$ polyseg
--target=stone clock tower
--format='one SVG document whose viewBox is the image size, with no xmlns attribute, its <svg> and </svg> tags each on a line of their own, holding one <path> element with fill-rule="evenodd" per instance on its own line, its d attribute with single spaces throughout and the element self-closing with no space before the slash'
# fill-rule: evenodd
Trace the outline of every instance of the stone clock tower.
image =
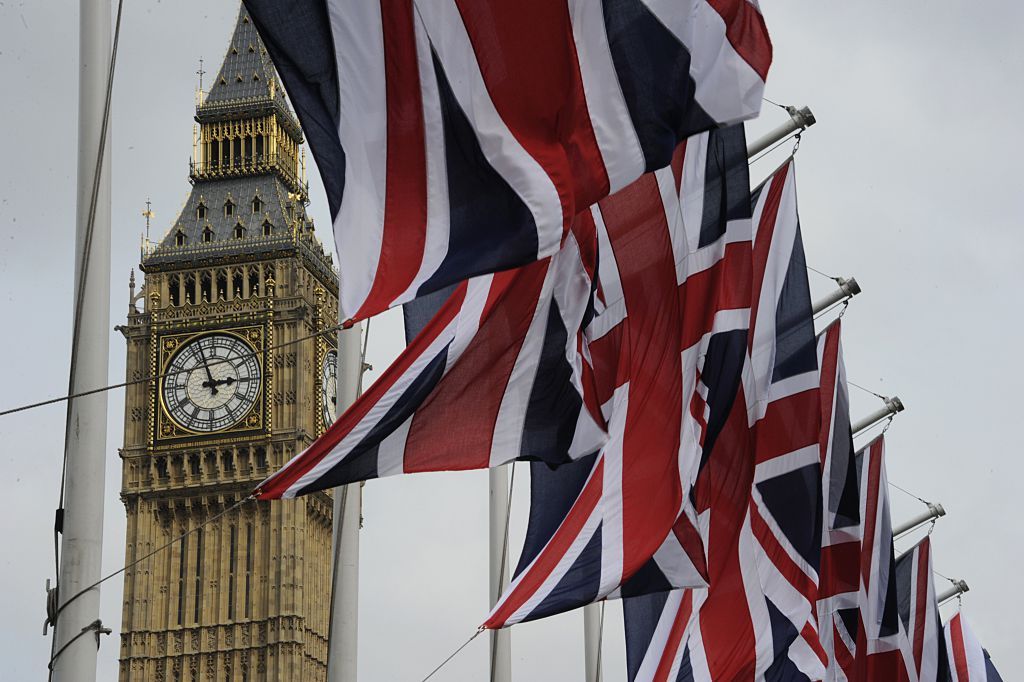
<svg viewBox="0 0 1024 682">
<path fill-rule="evenodd" d="M 128 387 L 126 395 L 122 496 L 127 514 L 127 564 L 191 530 L 187 538 L 125 572 L 120 660 L 121 682 L 308 681 L 325 679 L 331 560 L 331 499 L 322 493 L 291 501 L 251 502 L 221 515 L 321 432 L 334 415 L 334 334 L 315 335 L 336 322 L 337 275 L 306 214 L 307 195 L 301 132 L 257 31 L 242 9 L 222 65 L 207 95 L 200 93 L 190 195 L 160 243 L 144 245 L 140 267 L 146 278 L 138 294 L 132 277 L 132 298 L 126 325 L 120 328 L 127 342 L 127 379 L 158 378 Z"/>
</svg>

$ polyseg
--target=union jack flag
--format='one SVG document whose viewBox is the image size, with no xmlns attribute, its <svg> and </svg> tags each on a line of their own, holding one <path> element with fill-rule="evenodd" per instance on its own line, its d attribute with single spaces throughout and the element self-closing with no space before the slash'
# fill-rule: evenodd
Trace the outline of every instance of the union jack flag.
<svg viewBox="0 0 1024 682">
<path fill-rule="evenodd" d="M 607 426 L 608 442 L 591 462 L 579 462 L 577 471 L 563 475 L 571 490 L 548 504 L 534 488 L 531 524 L 517 572 L 485 624 L 493 628 L 545 616 L 608 597 L 639 591 L 706 584 L 703 551 L 688 495 L 703 456 L 735 400 L 745 354 L 749 308 L 751 259 L 749 190 L 743 129 L 735 127 L 693 137 L 678 148 L 670 167 L 647 175 L 591 209 L 600 244 L 596 314 L 584 332 L 585 382 Z"/>
<path fill-rule="evenodd" d="M 771 44 L 756 0 L 519 0 L 414 2 L 410 0 L 245 0 L 284 81 L 315 156 L 328 194 L 340 263 L 342 316 L 359 319 L 476 275 L 513 268 L 555 254 L 577 214 L 646 173 L 668 165 L 677 145 L 692 134 L 756 116 L 771 58 Z"/>
<path fill-rule="evenodd" d="M 697 493 L 702 529 L 707 539 L 710 588 L 630 599 L 625 603 L 628 663 L 630 680 L 806 679 L 800 671 L 817 678 L 823 671 L 823 654 L 818 647 L 812 615 L 817 577 L 821 508 L 820 453 L 832 439 L 830 417 L 822 428 L 826 393 L 832 406 L 832 384 L 822 393 L 818 380 L 835 379 L 838 329 L 827 331 L 816 343 L 797 211 L 793 167 L 790 160 L 753 194 L 753 318 L 748 363 L 742 394 L 703 469 Z"/>
<path fill-rule="evenodd" d="M 931 542 L 928 535 L 896 560 L 895 567 L 900 616 L 910 641 L 914 667 L 915 677 L 920 682 L 949 682 L 950 676 L 947 655 L 933 577 Z"/>
<path fill-rule="evenodd" d="M 830 631 L 833 640 L 827 680 L 866 680 L 883 679 L 896 681 L 913 679 L 913 657 L 908 637 L 899 614 L 893 541 L 884 460 L 884 438 L 879 435 L 855 454 L 860 523 L 856 528 L 848 527 L 843 531 L 857 534 L 858 541 L 834 544 L 829 559 L 827 575 L 821 579 L 830 589 L 821 591 L 819 605 L 819 632 Z"/>
<path fill-rule="evenodd" d="M 611 594 L 632 577 L 634 587 L 656 577 L 669 587 L 704 584 L 703 548 L 685 501 L 700 460 L 700 447 L 728 411 L 739 384 L 749 311 L 751 253 L 749 189 L 742 127 L 732 127 L 697 136 L 680 145 L 669 168 L 649 174 L 579 216 L 565 246 L 552 258 L 505 273 L 477 277 L 458 287 L 392 366 L 321 438 L 258 488 L 261 498 L 288 496 L 391 473 L 493 466 L 517 458 L 540 460 L 554 466 L 595 453 L 582 490 L 514 581 L 486 624 L 496 627 L 564 610 Z M 462 428 L 452 428 L 451 415 L 465 416 Z"/>
<path fill-rule="evenodd" d="M 542 460 L 556 465 L 597 450 L 606 440 L 603 424 L 594 420 L 583 404 L 577 334 L 591 310 L 597 241 L 591 224 L 581 220 L 557 255 L 515 270 L 474 278 L 457 286 L 449 298 L 382 376 L 315 442 L 260 485 L 257 492 L 262 499 L 292 497 L 343 484 L 388 475 L 426 471 L 478 469 L 505 463 L 519 457 Z"/>
<path fill-rule="evenodd" d="M 960 611 L 959 611 L 944 625 L 944 634 L 945 644 L 951 660 L 951 682 L 1003 682 L 991 659 L 988 652 L 984 649 Z"/>
</svg>

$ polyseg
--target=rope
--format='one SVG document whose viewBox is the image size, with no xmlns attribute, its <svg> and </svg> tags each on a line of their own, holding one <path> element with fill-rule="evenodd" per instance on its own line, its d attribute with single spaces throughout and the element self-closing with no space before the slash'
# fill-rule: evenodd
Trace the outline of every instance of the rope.
<svg viewBox="0 0 1024 682">
<path fill-rule="evenodd" d="M 908 495 L 928 506 L 932 504 L 924 499 L 918 496 L 904 488 L 890 481 L 889 480 L 889 485 L 894 488 Z M 934 519 L 933 522 L 934 525 Z"/>
<path fill-rule="evenodd" d="M 484 627 L 479 627 L 469 639 L 460 646 L 425 677 L 423 678 L 422 682 L 426 682 L 457 655 L 467 646 L 480 634 L 484 631 Z"/>
<path fill-rule="evenodd" d="M 191 370 L 175 370 L 126 381 L 80 392 L 57 397 L 0 411 L 0 417 L 6 416 L 20 412 L 112 390 L 149 382 L 186 373 Z M 318 332 L 281 343 L 268 345 L 264 349 L 238 354 L 234 360 L 263 355 L 266 352 L 280 349 L 347 328 L 344 322 L 324 329 Z M 207 364 L 211 367 L 221 364 L 232 362 L 231 359 L 215 359 Z"/>
<path fill-rule="evenodd" d="M 605 612 L 606 601 L 602 600 L 599 621 L 599 632 L 597 644 L 596 677 L 597 679 L 593 682 L 601 682 L 603 677 L 602 673 L 603 643 L 603 631 Z"/>
<path fill-rule="evenodd" d="M 807 269 L 839 284 L 843 281 L 841 277 L 829 275 L 809 265 L 805 265 Z"/>
<path fill-rule="evenodd" d="M 105 93 L 104 107 L 89 206 L 86 221 L 84 240 L 76 289 L 68 386 L 68 395 L 73 394 L 76 375 L 85 287 L 88 277 L 97 208 L 109 128 L 113 84 L 123 12 L 123 0 L 118 0 Z M 55 571 L 54 589 L 59 589 L 60 571 L 60 541 L 59 536 L 63 529 L 63 519 L 69 449 L 71 438 L 73 403 L 69 400 L 67 406 L 60 486 L 53 532 Z M 51 646 L 51 658 L 48 667 L 52 678 L 52 667 L 60 654 L 88 630 L 84 630 L 54 652 L 56 644 L 56 631 Z"/>
<path fill-rule="evenodd" d="M 864 387 L 851 381 L 847 380 L 848 384 L 863 391 L 876 397 L 884 401 L 888 400 L 888 397 L 880 394 Z"/>
<path fill-rule="evenodd" d="M 763 101 L 782 109 L 788 113 L 789 107 L 773 101 L 763 96 Z"/>
</svg>

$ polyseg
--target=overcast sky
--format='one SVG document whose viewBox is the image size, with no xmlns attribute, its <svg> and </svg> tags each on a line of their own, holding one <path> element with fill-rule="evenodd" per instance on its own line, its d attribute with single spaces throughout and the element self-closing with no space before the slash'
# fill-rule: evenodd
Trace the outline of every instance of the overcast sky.
<svg viewBox="0 0 1024 682">
<path fill-rule="evenodd" d="M 846 314 L 846 363 L 850 380 L 882 394 L 899 394 L 908 407 L 887 434 L 890 480 L 926 499 L 943 503 L 949 513 L 933 531 L 936 569 L 969 581 L 964 609 L 1007 680 L 1024 669 L 1019 630 L 1024 532 L 1018 518 L 1024 468 L 1020 455 L 1019 275 L 1023 249 L 1020 169 L 1024 8 L 1012 2 L 804 2 L 763 0 L 776 51 L 766 95 L 777 102 L 811 106 L 820 122 L 804 136 L 797 163 L 801 219 L 809 263 L 825 273 L 857 277 L 864 289 Z M 76 144 L 78 3 L 1 1 L 0 10 L 0 121 L 4 143 L 0 183 L 0 410 L 60 394 L 67 385 L 72 299 Z M 359 675 L 366 680 L 419 680 L 471 634 L 487 611 L 486 473 L 474 472 L 388 478 L 365 486 Z M 113 104 L 113 190 L 112 325 L 125 321 L 129 269 L 137 266 L 145 200 L 153 200 L 155 238 L 164 233 L 187 195 L 197 61 L 216 73 L 238 8 L 234 0 L 127 1 Z M 41 679 L 49 656 L 49 639 L 42 637 L 45 579 L 54 577 L 51 531 L 59 481 L 65 407 L 58 405 L 0 419 L 0 465 L 6 490 L 0 501 L 0 578 L 3 582 L 0 654 L 6 680 Z M 513 628 L 513 667 L 516 680 L 582 680 L 582 617 L 574 613 Z M 123 392 L 110 392 L 104 573 L 123 565 L 124 509 L 119 500 Z M 400 320 L 391 313 L 372 323 L 368 360 L 380 371 L 402 347 Z M 620 604 L 609 602 L 603 643 L 607 680 L 625 679 Z M 488 648 L 481 636 L 434 680 L 485 680 Z M 517 548 L 525 520 L 529 476 L 523 466 L 515 482 L 512 547 Z M 103 586 L 102 620 L 119 631 L 121 582 L 114 579 Z M 331 244 L 324 194 L 311 172 L 312 206 L 322 239 Z M 118 643 L 112 636 L 101 645 L 100 680 L 116 679 Z M 921 503 L 895 489 L 891 491 L 895 522 L 920 512 Z M 125 345 L 111 332 L 110 381 L 124 379 Z M 785 120 L 786 114 L 766 104 L 762 119 L 751 124 L 750 138 Z M 876 408 L 878 400 L 852 387 L 854 418 Z M 780 161 L 781 150 L 752 169 L 757 183 Z M 827 293 L 833 283 L 811 273 L 815 294 Z"/>
</svg>

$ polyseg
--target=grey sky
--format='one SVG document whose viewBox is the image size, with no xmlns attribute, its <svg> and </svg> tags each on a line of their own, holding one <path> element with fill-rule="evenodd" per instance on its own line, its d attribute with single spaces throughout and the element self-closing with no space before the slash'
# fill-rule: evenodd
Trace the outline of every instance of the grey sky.
<svg viewBox="0 0 1024 682">
<path fill-rule="evenodd" d="M 764 9 L 777 49 L 766 95 L 778 102 L 810 105 L 820 121 L 805 137 L 797 161 L 802 225 L 810 265 L 830 274 L 856 275 L 864 290 L 847 312 L 844 343 L 849 377 L 872 391 L 900 395 L 909 407 L 888 432 L 889 479 L 950 511 L 934 530 L 935 566 L 946 575 L 965 578 L 972 586 L 963 607 L 1007 680 L 1024 667 L 1018 632 L 1024 531 L 1016 516 L 1024 468 L 1019 456 L 1019 279 L 1015 272 L 1024 257 L 1020 204 L 1021 94 L 1023 9 L 1017 3 L 905 2 L 814 3 L 764 0 Z M 77 87 L 77 2 L 2 2 L 0 8 L 0 117 L 4 138 L 0 185 L 0 409 L 60 394 L 66 387 L 71 316 Z M 486 474 L 474 472 L 389 478 L 366 485 L 359 671 L 366 680 L 419 680 L 471 634 L 486 612 Z M 112 325 L 125 320 L 128 272 L 137 262 L 145 199 L 153 199 L 155 237 L 161 236 L 185 199 L 198 57 L 214 72 L 222 57 L 237 7 L 234 0 L 127 1 L 113 107 L 113 228 Z M 0 649 L 4 680 L 40 679 L 44 675 L 50 640 L 41 636 L 44 580 L 54 575 L 51 530 L 59 479 L 64 407 L 54 406 L 0 419 L 0 467 L 6 484 L 0 507 L 2 606 Z M 513 671 L 517 680 L 561 680 L 582 678 L 582 618 L 576 613 L 513 628 Z M 123 393 L 112 391 L 110 412 L 105 572 L 123 564 L 124 511 L 119 499 Z M 392 313 L 372 323 L 369 360 L 381 370 L 402 346 L 399 319 Z M 434 679 L 484 680 L 487 661 L 486 638 L 479 638 Z M 604 646 L 607 680 L 625 678 L 620 606 L 608 605 Z M 522 466 L 516 482 L 512 547 L 517 550 L 525 519 L 528 478 Z M 102 620 L 117 631 L 120 624 L 120 580 L 104 585 Z M 326 202 L 313 173 L 313 214 L 323 239 L 331 243 Z M 117 638 L 102 643 L 100 679 L 116 679 Z M 918 513 L 921 503 L 894 489 L 891 501 L 896 521 Z M 119 335 L 111 334 L 111 381 L 123 378 L 125 350 Z M 784 120 L 785 114 L 767 104 L 761 121 L 751 124 L 751 137 Z M 851 388 L 855 417 L 877 406 L 875 398 Z M 755 164 L 752 177 L 759 182 L 785 152 Z M 824 293 L 832 283 L 811 273 L 815 293 Z"/>
</svg>

